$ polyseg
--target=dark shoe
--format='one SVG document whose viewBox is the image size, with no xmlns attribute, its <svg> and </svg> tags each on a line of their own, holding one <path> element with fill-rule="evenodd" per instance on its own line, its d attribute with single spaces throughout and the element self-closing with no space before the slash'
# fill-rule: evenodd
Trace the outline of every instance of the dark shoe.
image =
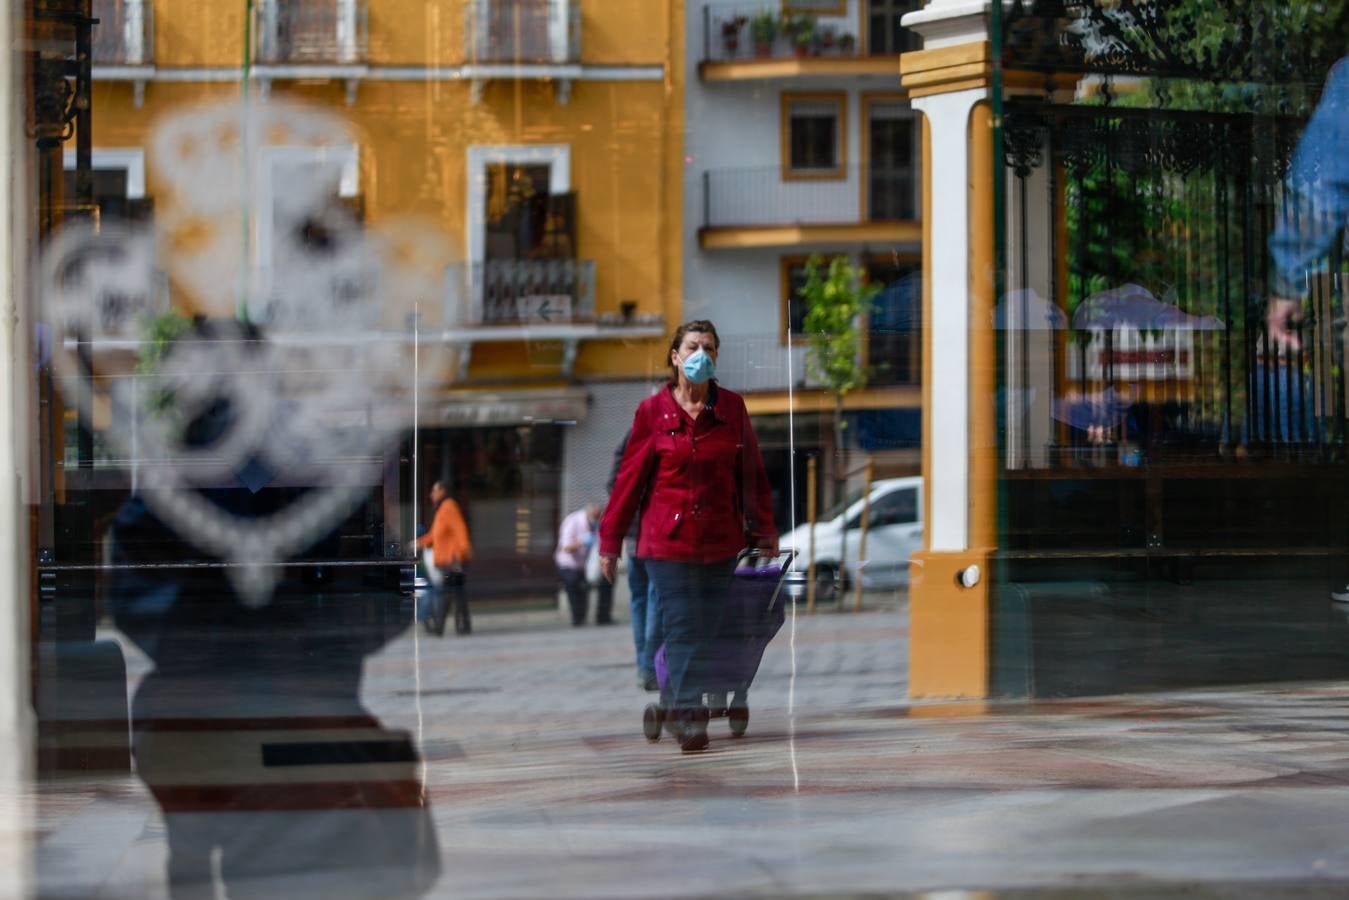
<svg viewBox="0 0 1349 900">
<path fill-rule="evenodd" d="M 701 751 L 707 748 L 709 741 L 707 733 L 707 728 L 709 717 L 706 707 L 694 709 L 684 710 L 677 714 L 678 726 L 676 737 L 682 752 L 688 753 Z"/>
<path fill-rule="evenodd" d="M 681 751 L 685 753 L 699 752 L 706 749 L 709 744 L 706 723 L 687 724 L 681 731 L 678 740 Z"/>
<path fill-rule="evenodd" d="M 659 684 L 657 676 L 654 672 L 644 672 L 639 677 L 639 682 L 643 690 L 650 692 L 655 692 L 659 691 Z"/>
</svg>

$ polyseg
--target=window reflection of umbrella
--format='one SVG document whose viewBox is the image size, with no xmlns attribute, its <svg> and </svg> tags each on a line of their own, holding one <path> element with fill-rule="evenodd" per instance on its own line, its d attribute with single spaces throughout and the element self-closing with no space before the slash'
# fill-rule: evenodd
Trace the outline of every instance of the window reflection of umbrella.
<svg viewBox="0 0 1349 900">
<path fill-rule="evenodd" d="M 1046 331 L 1067 329 L 1068 319 L 1063 310 L 1031 289 L 1011 291 L 993 310 L 994 329 L 1001 330 Z"/>
<path fill-rule="evenodd" d="M 1102 357 L 1102 377 L 1108 386 L 1096 395 L 1085 391 L 1087 374 L 1085 345 L 1081 345 L 1083 390 L 1077 402 L 1064 402 L 1055 417 L 1093 435 L 1113 423 L 1129 406 L 1129 398 L 1116 394 L 1110 385 L 1114 378 L 1112 370 L 1114 331 L 1125 326 L 1138 332 L 1181 331 L 1225 331 L 1225 324 L 1215 317 L 1189 314 L 1173 304 L 1159 299 L 1144 287 L 1134 283 L 1127 284 L 1093 294 L 1081 303 L 1072 318 L 1073 328 L 1079 331 L 1102 330 L 1105 345 Z"/>
<path fill-rule="evenodd" d="M 1169 329 L 1186 329 L 1198 331 L 1210 331 L 1225 330 L 1225 325 L 1215 317 L 1190 315 L 1176 306 L 1158 299 L 1142 286 L 1130 283 L 1121 287 L 1099 292 L 1089 297 L 1080 304 L 1072 319 L 1073 328 L 1078 330 L 1111 329 L 1125 324 L 1141 331 L 1157 331 Z"/>
</svg>

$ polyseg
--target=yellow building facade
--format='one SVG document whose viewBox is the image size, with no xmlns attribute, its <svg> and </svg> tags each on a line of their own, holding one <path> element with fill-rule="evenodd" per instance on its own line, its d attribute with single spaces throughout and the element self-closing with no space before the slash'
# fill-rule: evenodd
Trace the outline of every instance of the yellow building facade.
<svg viewBox="0 0 1349 900">
<path fill-rule="evenodd" d="M 574 195 L 575 259 L 594 262 L 593 303 L 571 312 L 576 325 L 624 311 L 650 324 L 677 318 L 680 301 L 679 221 L 680 131 L 682 125 L 680 29 L 670 26 L 682 13 L 679 3 L 523 2 L 424 2 L 420 0 L 262 0 L 255 4 L 203 4 L 165 0 L 104 0 L 98 6 L 93 101 L 94 169 L 119 166 L 146 149 L 152 128 L 167 117 L 230 98 L 295 100 L 343 118 L 358 140 L 359 173 L 353 198 L 367 226 L 408 219 L 426 222 L 447 238 L 446 258 L 465 265 L 470 260 L 472 194 L 471 149 L 548 147 L 564 150 L 566 192 Z M 554 370 L 552 379 L 643 376 L 659 363 L 659 341 L 644 333 L 614 341 L 579 330 L 569 374 Z M 474 348 L 465 383 L 538 378 L 544 374 L 524 342 L 496 334 Z M 143 165 L 144 196 L 159 204 L 164 184 L 151 156 Z M 558 19 L 570 24 L 567 34 L 557 34 Z"/>
<path fill-rule="evenodd" d="M 341 166 L 340 200 L 367 233 L 405 239 L 427 257 L 428 284 L 417 305 L 423 367 L 430 351 L 447 360 L 438 383 L 422 386 L 410 453 L 416 477 L 401 484 L 403 528 L 415 527 L 412 499 L 434 479 L 448 479 L 467 507 L 486 573 L 506 585 L 520 571 L 550 590 L 556 521 L 580 503 L 603 500 L 609 459 L 647 385 L 664 374 L 665 340 L 682 312 L 683 3 L 670 0 L 259 0 L 204 4 L 184 0 L 95 0 L 92 168 L 105 221 L 121 213 L 153 219 L 161 250 L 190 246 L 202 231 L 243 234 L 251 252 L 240 271 L 267 267 L 265 223 L 287 194 L 285 159 Z M 255 172 L 241 221 L 182 216 L 200 198 L 191 178 L 169 172 L 154 139 L 166 126 L 233 103 L 252 109 L 309 110 L 340 124 L 345 137 L 304 137 L 298 124 L 268 119 L 270 132 L 252 137 L 283 163 Z M 169 290 L 178 311 L 233 315 L 241 310 L 206 307 L 170 266 Z M 217 148 L 174 145 L 169 153 L 227 156 L 239 135 L 216 133 Z M 411 308 L 385 322 L 401 328 Z M 66 150 L 66 169 L 76 168 L 75 150 Z"/>
</svg>

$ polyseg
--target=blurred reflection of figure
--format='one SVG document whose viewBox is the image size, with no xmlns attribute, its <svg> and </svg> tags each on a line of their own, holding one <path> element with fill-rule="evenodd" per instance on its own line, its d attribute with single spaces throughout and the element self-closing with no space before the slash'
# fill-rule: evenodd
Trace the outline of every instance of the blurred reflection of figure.
<svg viewBox="0 0 1349 900">
<path fill-rule="evenodd" d="M 1278 352 L 1295 353 L 1302 347 L 1298 329 L 1304 315 L 1304 301 L 1309 295 L 1307 273 L 1315 266 L 1323 263 L 1336 242 L 1349 239 L 1349 106 L 1349 57 L 1332 66 L 1319 104 L 1300 139 L 1284 189 L 1284 201 L 1279 207 L 1269 244 L 1273 267 L 1266 318 L 1270 342 Z M 1349 584 L 1331 593 L 1332 601 L 1349 604 Z"/>
<path fill-rule="evenodd" d="M 309 585 L 314 565 L 286 566 L 269 596 L 242 598 L 219 568 L 188 565 L 202 556 L 135 495 L 121 506 L 109 534 L 108 608 L 118 628 L 154 662 L 154 670 L 139 684 L 132 702 L 134 749 L 137 773 L 162 808 L 167 833 L 169 894 L 175 899 L 217 897 L 217 876 L 230 898 L 405 898 L 423 896 L 439 875 L 439 852 L 419 771 L 420 760 L 408 733 L 384 729 L 358 699 L 364 659 L 408 628 L 409 620 L 400 591 L 336 575 L 320 590 Z M 200 489 L 200 500 L 244 521 L 277 521 L 309 490 L 277 486 L 262 460 L 254 458 L 231 479 Z M 205 397 L 182 429 L 190 449 L 217 447 L 238 423 L 240 396 Z M 329 558 L 340 544 L 337 529 L 311 551 Z M 193 327 L 205 339 L 220 340 L 208 322 Z"/>
<path fill-rule="evenodd" d="M 419 549 L 431 548 L 433 552 L 433 564 L 442 572 L 442 581 L 439 588 L 431 587 L 422 617 L 423 624 L 429 632 L 440 636 L 444 631 L 447 605 L 452 605 L 456 633 L 463 635 L 471 634 L 471 621 L 465 587 L 466 573 L 465 569 L 472 556 L 472 548 L 468 530 L 459 505 L 448 494 L 443 482 L 435 481 L 429 496 L 435 512 L 430 530 L 416 542 Z"/>
<path fill-rule="evenodd" d="M 646 691 L 653 692 L 659 690 L 655 668 L 655 654 L 663 640 L 663 633 L 658 595 L 647 571 L 646 560 L 636 555 L 636 521 L 635 519 L 624 540 L 629 555 L 628 570 L 628 582 L 631 596 L 630 612 L 638 673 L 638 684 Z M 618 445 L 607 487 L 611 495 L 630 435 L 629 431 Z M 608 583 L 602 576 L 601 583 Z"/>
<path fill-rule="evenodd" d="M 743 398 L 719 386 L 714 379 L 719 340 L 712 322 L 698 320 L 679 326 L 671 339 L 668 361 L 672 371 L 671 383 L 639 405 L 608 508 L 600 528 L 602 576 L 613 582 L 625 532 L 641 509 L 637 555 L 647 560 L 647 569 L 659 593 L 673 706 L 672 716 L 681 749 L 688 753 L 706 748 L 708 711 L 701 697 L 711 686 L 715 641 L 731 589 L 736 556 L 750 538 L 758 546 L 777 554 L 777 535 L 773 520 L 772 493 Z"/>
<path fill-rule="evenodd" d="M 422 897 L 439 875 L 439 852 L 419 774 L 419 757 L 408 734 L 385 729 L 358 701 L 363 660 L 407 628 L 398 591 L 327 594 L 290 579 L 282 580 L 269 604 L 255 610 L 245 606 L 217 571 L 158 567 L 191 558 L 193 552 L 134 497 L 122 507 L 112 531 L 113 576 L 108 600 L 117 625 L 156 664 L 133 698 L 133 741 L 137 772 L 161 807 L 167 832 L 169 894 L 174 898 L 215 898 L 215 868 L 229 897 L 356 898 Z M 275 512 L 266 492 L 233 491 L 210 499 L 262 515 Z"/>
<path fill-rule="evenodd" d="M 599 507 L 592 503 L 566 516 L 560 525 L 558 541 L 554 558 L 569 604 L 573 626 L 577 627 L 585 625 L 588 611 L 589 583 L 586 574 L 586 561 L 595 542 L 595 526 L 599 516 Z"/>
<path fill-rule="evenodd" d="M 1296 329 L 1303 317 L 1303 300 L 1307 294 L 1306 273 L 1325 257 L 1336 241 L 1344 241 L 1349 220 L 1349 59 L 1342 59 L 1331 70 L 1319 104 L 1300 139 L 1285 186 L 1284 202 L 1280 205 L 1269 243 L 1274 266 L 1271 282 L 1271 297 L 1266 309 L 1269 337 L 1275 345 L 1294 351 L 1302 346 Z"/>
</svg>

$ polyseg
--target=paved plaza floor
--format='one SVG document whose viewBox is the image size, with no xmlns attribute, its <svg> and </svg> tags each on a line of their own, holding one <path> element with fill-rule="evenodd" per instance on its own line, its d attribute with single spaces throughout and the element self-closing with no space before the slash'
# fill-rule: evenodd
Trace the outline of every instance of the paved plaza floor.
<svg viewBox="0 0 1349 900">
<path fill-rule="evenodd" d="M 553 613 L 480 613 L 472 637 L 436 639 L 411 629 L 366 661 L 360 699 L 387 729 L 409 731 L 418 749 L 439 866 L 427 896 L 464 898 L 797 896 L 1066 897 L 1349 897 L 1349 684 L 1323 682 L 1035 702 L 911 702 L 906 699 L 906 615 L 901 606 L 855 614 L 823 613 L 790 621 L 770 647 L 752 694 L 748 736 L 731 740 L 724 720 L 712 722 L 709 752 L 683 757 L 670 739 L 650 744 L 641 736 L 641 711 L 649 696 L 637 688 L 627 625 L 569 629 Z M 47 898 L 166 898 L 164 815 L 138 778 L 123 776 L 46 781 L 36 797 L 37 883 Z M 398 896 L 396 891 L 344 881 L 338 859 L 329 871 L 310 871 L 300 878 L 209 886 L 201 896 Z M 287 828 L 313 831 L 324 822 L 296 811 Z M 133 680 L 146 670 L 144 659 L 128 651 Z"/>
</svg>

